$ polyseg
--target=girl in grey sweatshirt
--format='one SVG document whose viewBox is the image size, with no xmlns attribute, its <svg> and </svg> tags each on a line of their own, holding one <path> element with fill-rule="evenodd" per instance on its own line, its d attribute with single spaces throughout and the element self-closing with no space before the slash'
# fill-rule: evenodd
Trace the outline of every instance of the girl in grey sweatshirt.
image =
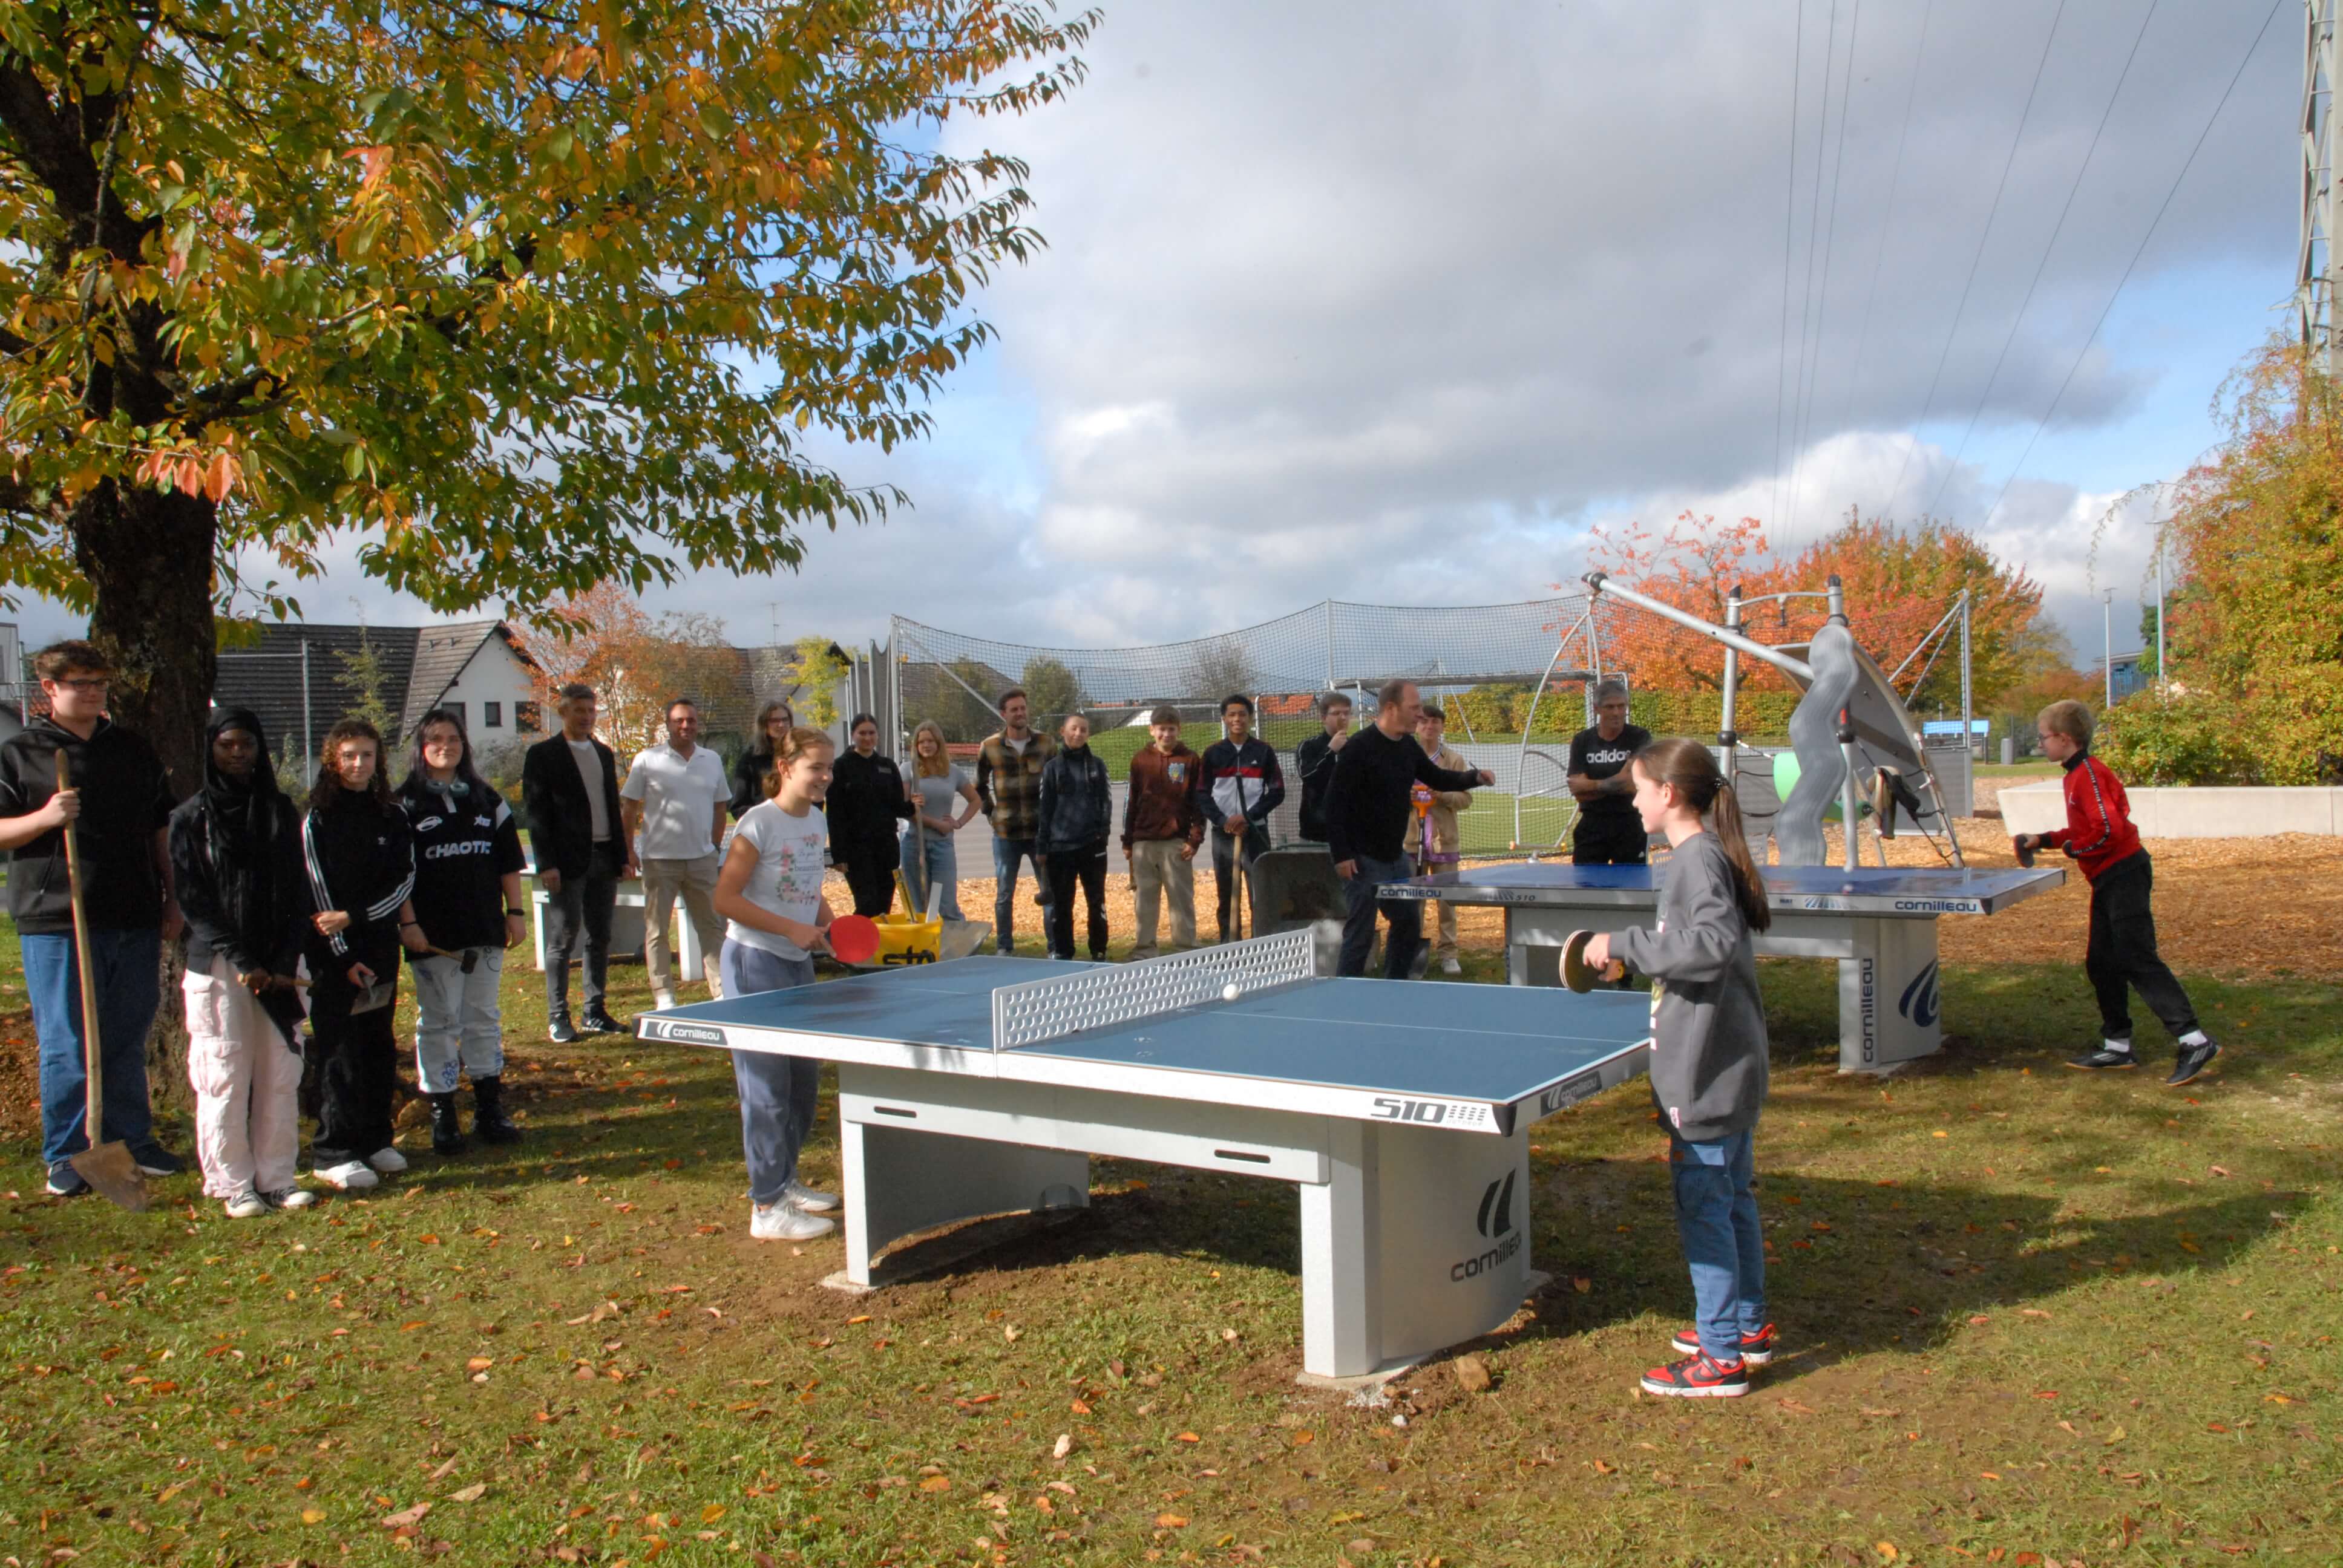
<svg viewBox="0 0 2343 1568">
<path fill-rule="evenodd" d="M 1597 936 L 1586 947 L 1586 961 L 1601 969 L 1615 959 L 1653 980 L 1652 1092 L 1670 1135 L 1678 1228 L 1694 1283 L 1698 1322 L 1674 1342 L 1684 1359 L 1645 1372 L 1642 1387 L 1663 1396 L 1733 1397 L 1747 1391 L 1747 1368 L 1772 1359 L 1775 1335 L 1765 1305 L 1763 1241 L 1754 1195 L 1753 1133 L 1767 1088 L 1767 1037 L 1751 936 L 1771 924 L 1765 890 L 1745 843 L 1736 796 L 1705 748 L 1686 739 L 1650 743 L 1632 760 L 1635 805 L 1648 831 L 1664 833 L 1674 850 L 1664 867 L 1656 927 Z"/>
</svg>

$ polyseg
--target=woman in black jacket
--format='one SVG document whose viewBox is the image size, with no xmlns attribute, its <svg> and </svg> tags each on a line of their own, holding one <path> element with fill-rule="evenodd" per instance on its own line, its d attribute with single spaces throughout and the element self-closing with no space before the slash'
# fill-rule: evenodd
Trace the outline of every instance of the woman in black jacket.
<svg viewBox="0 0 2343 1568">
<path fill-rule="evenodd" d="M 776 769 L 776 748 L 796 726 L 792 709 L 787 701 L 777 699 L 765 704 L 759 714 L 750 744 L 735 762 L 731 773 L 733 790 L 729 807 L 731 821 L 738 823 L 752 808 L 769 799 L 764 781 Z"/>
<path fill-rule="evenodd" d="M 1072 896 L 1078 881 L 1086 902 L 1088 950 L 1092 962 L 1104 960 L 1109 934 L 1103 902 L 1109 838 L 1112 825 L 1110 782 L 1105 763 L 1088 749 L 1090 728 L 1087 719 L 1078 713 L 1064 719 L 1060 749 L 1044 765 L 1040 781 L 1035 849 L 1043 858 L 1051 890 L 1045 920 L 1051 957 L 1072 960 Z"/>
<path fill-rule="evenodd" d="M 188 1032 L 188 1073 L 196 1099 L 195 1129 L 206 1194 L 221 1200 L 233 1219 L 310 1206 L 315 1196 L 297 1186 L 301 1008 L 296 980 L 310 911 L 300 848 L 299 811 L 277 786 L 260 720 L 243 707 L 214 709 L 206 727 L 204 787 L 171 812 L 168 846 L 176 897 L 186 920 L 186 966 L 182 983 Z"/>
<path fill-rule="evenodd" d="M 402 935 L 412 950 L 425 945 L 409 901 L 415 878 L 410 830 L 381 772 L 381 736 L 365 720 L 346 718 L 328 730 L 302 833 L 303 854 L 316 910 L 307 956 L 313 980 L 311 1023 L 319 1065 L 322 1109 L 312 1147 L 312 1167 L 320 1181 L 343 1191 L 368 1188 L 407 1164 L 393 1146 L 392 1101 L 397 1081 L 393 1018 Z"/>
<path fill-rule="evenodd" d="M 845 877 L 854 900 L 854 913 L 876 918 L 886 915 L 893 904 L 895 874 L 900 854 L 898 822 L 914 814 L 913 799 L 894 760 L 876 751 L 879 731 L 875 717 L 858 714 L 849 727 L 853 749 L 837 757 L 825 806 L 833 862 Z"/>
</svg>

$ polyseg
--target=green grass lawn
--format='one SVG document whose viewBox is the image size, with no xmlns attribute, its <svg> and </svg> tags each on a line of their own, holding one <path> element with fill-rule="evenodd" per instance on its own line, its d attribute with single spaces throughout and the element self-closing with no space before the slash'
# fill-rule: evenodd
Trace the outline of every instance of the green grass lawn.
<svg viewBox="0 0 2343 1568">
<path fill-rule="evenodd" d="M 6 1146 L 0 1255 L 0 1554 L 27 1563 L 2334 1563 L 2343 1538 L 2340 1144 L 2343 992 L 2326 983 L 2191 984 L 2229 1050 L 2220 1074 L 2184 1092 L 2058 1068 L 2088 1032 L 2087 990 L 2070 967 L 1951 970 L 1944 990 L 1952 1049 L 1920 1070 L 1883 1081 L 1835 1074 L 1833 977 L 1818 963 L 1768 962 L 1775 1084 L 1759 1143 L 1774 1304 L 1789 1348 L 1743 1402 L 1655 1402 L 1632 1391 L 1689 1310 L 1648 1098 L 1632 1084 L 1537 1128 L 1533 1247 L 1556 1285 L 1479 1347 L 1495 1386 L 1468 1393 L 1444 1362 L 1403 1377 L 1379 1408 L 1300 1389 L 1294 1197 L 1272 1183 L 1101 1161 L 1090 1211 L 920 1281 L 858 1300 L 824 1290 L 840 1245 L 750 1242 L 730 1078 L 716 1054 L 611 1039 L 547 1048 L 533 972 L 508 978 L 505 1003 L 527 1144 L 441 1161 L 409 1133 L 410 1174 L 306 1213 L 231 1222 L 180 1177 L 147 1215 L 42 1198 L 33 1146 Z M 835 1122 L 828 1103 L 809 1157 L 815 1178 L 835 1175 Z M 646 1005 L 640 970 L 620 970 L 619 1012 Z M 1497 980 L 1497 955 L 1474 952 L 1472 979 Z"/>
</svg>

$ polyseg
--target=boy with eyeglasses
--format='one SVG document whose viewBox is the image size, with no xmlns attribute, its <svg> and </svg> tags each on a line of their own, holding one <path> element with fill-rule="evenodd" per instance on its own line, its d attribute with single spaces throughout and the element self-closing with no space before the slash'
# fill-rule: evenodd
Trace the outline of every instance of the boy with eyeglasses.
<svg viewBox="0 0 2343 1568">
<path fill-rule="evenodd" d="M 8 907 L 20 938 L 25 981 L 38 1039 L 46 1191 L 71 1198 L 90 1190 L 68 1161 L 94 1142 L 122 1141 L 149 1176 L 176 1174 L 184 1165 L 153 1136 L 145 1045 L 158 1004 L 161 944 L 178 937 L 185 925 L 173 894 L 166 830 L 175 801 L 162 762 L 145 739 L 111 722 L 106 712 L 113 667 L 93 644 L 76 639 L 55 643 L 36 654 L 33 666 L 50 709 L 0 748 L 0 849 L 9 853 Z M 85 1127 L 86 1081 L 80 989 L 85 980 L 96 990 L 105 1126 Z M 90 950 L 76 954 L 65 833 L 74 833 Z M 69 789 L 55 789 L 58 757 L 67 761 Z"/>
</svg>

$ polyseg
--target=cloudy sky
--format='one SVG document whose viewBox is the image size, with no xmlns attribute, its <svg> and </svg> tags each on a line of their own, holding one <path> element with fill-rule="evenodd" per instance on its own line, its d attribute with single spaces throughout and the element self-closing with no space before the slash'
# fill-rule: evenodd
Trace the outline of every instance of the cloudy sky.
<svg viewBox="0 0 2343 1568">
<path fill-rule="evenodd" d="M 881 527 L 814 538 L 803 574 L 768 581 L 708 574 L 653 602 L 717 610 L 744 643 L 784 632 L 883 637 L 889 614 L 1066 646 L 1107 646 L 1210 634 L 1321 600 L 1473 604 L 1531 598 L 1585 569 L 1588 528 L 1694 511 L 1764 518 L 1778 545 L 1808 542 L 1847 508 L 1949 517 L 2048 582 L 2055 610 L 2087 658 L 2100 648 L 2099 588 L 2116 588 L 2118 649 L 2134 644 L 2147 530 L 2137 508 L 2093 550 L 2094 525 L 2117 495 L 2181 471 L 2216 438 L 2207 405 L 2224 373 L 2291 316 L 2301 13 L 2289 0 L 1859 0 L 1660 5 L 1643 0 L 1110 4 L 1074 97 L 1023 119 L 954 128 L 956 148 L 988 144 L 1028 158 L 1046 248 L 980 301 L 1001 340 L 935 405 L 936 437 L 915 451 L 835 453 L 850 477 L 901 485 L 916 505 Z M 301 592 L 314 619 L 419 620 L 420 608 L 342 570 Z M 28 605 L 28 635 L 62 618 Z"/>
</svg>

